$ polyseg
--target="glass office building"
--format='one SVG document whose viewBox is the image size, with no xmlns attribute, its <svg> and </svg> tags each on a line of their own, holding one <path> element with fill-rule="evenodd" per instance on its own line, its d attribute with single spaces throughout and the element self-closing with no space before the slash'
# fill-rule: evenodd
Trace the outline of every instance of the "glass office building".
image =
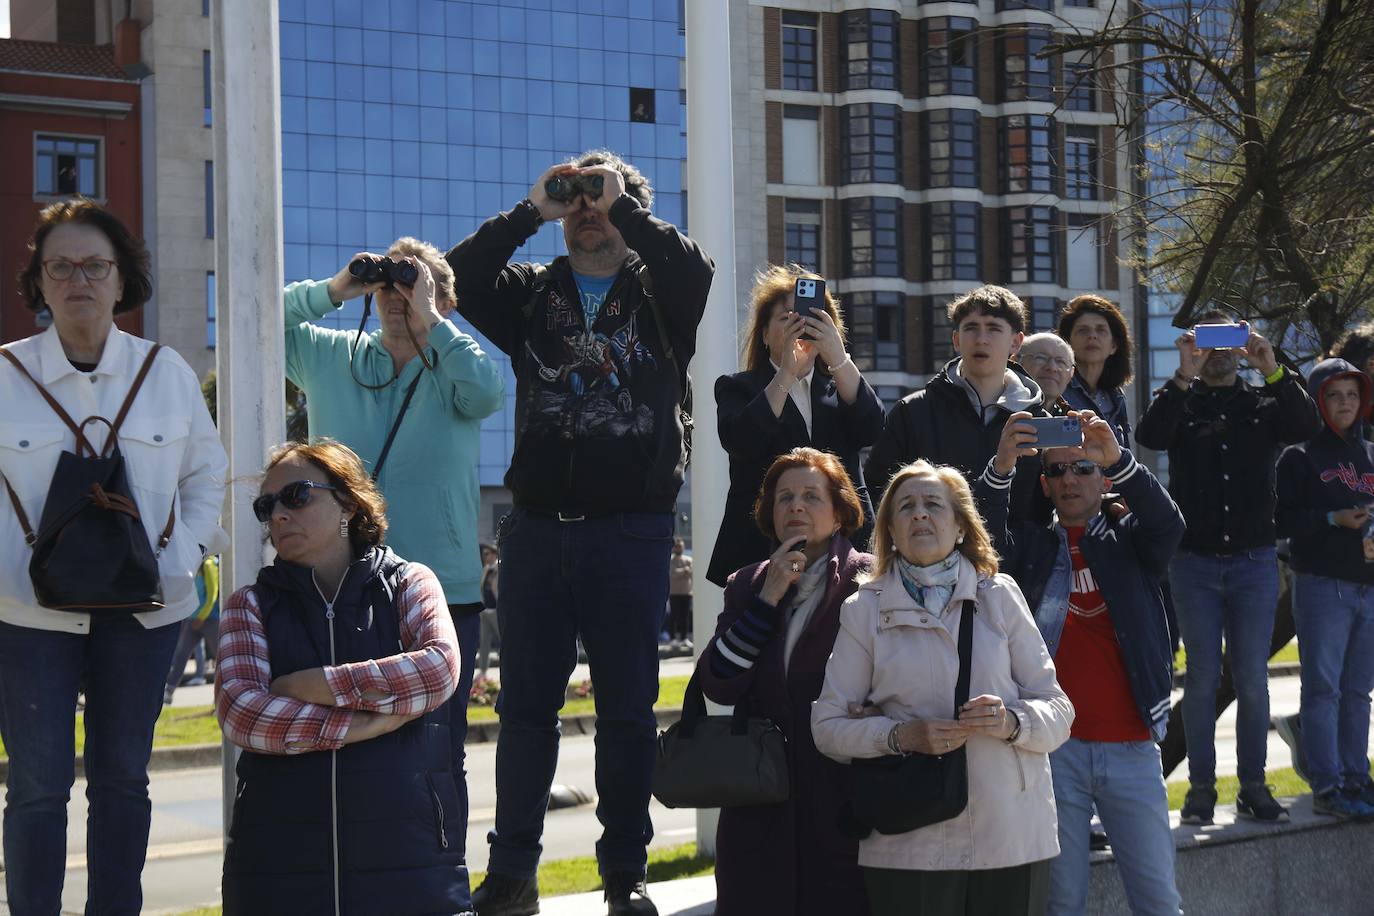
<svg viewBox="0 0 1374 916">
<path fill-rule="evenodd" d="M 533 182 L 549 165 L 594 147 L 615 150 L 645 173 L 655 188 L 654 212 L 679 226 L 686 222 L 682 179 L 685 142 L 680 87 L 684 49 L 678 0 L 501 0 L 500 4 L 454 0 L 280 0 L 285 277 L 289 281 L 333 276 L 358 250 L 384 251 L 397 236 L 416 236 L 447 250 L 485 220 L 526 197 Z M 506 367 L 507 407 L 482 424 L 480 480 L 484 488 L 500 486 L 513 447 L 515 383 L 505 356 L 482 342 Z M 515 260 L 547 261 L 564 252 L 560 227 L 549 224 L 516 253 Z M 358 299 L 328 318 L 337 327 L 357 327 L 363 304 Z"/>
</svg>

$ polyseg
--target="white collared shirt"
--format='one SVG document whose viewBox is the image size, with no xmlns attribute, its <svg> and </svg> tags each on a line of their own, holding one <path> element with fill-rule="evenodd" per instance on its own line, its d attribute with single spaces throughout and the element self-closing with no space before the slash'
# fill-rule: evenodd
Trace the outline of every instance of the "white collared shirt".
<svg viewBox="0 0 1374 916">
<path fill-rule="evenodd" d="M 814 367 L 804 376 L 796 380 L 788 390 L 788 395 L 801 414 L 807 430 L 808 438 L 812 433 L 812 420 L 811 383 L 814 371 Z M 776 363 L 770 360 L 770 363 L 776 371 L 780 368 Z"/>
</svg>

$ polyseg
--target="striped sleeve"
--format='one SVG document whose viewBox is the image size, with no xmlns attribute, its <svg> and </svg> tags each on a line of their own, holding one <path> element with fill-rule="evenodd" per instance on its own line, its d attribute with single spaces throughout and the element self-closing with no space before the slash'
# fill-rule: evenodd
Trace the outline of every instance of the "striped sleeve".
<svg viewBox="0 0 1374 916">
<path fill-rule="evenodd" d="M 757 661 L 763 649 L 776 633 L 778 628 L 778 609 L 769 605 L 758 596 L 754 596 L 749 608 L 713 644 L 710 662 L 712 675 L 721 679 L 733 678 L 751 669 Z"/>
<path fill-rule="evenodd" d="M 994 489 L 1004 490 L 1010 487 L 1015 475 L 1015 469 L 1014 465 L 1011 473 L 1003 475 L 996 470 L 994 466 L 995 459 L 991 459 L 982 475 L 982 481 Z"/>
<path fill-rule="evenodd" d="M 437 709 L 453 695 L 459 679 L 459 650 L 456 632 L 439 580 L 429 568 L 420 563 L 408 563 L 397 592 L 403 652 L 387 657 L 323 668 L 338 707 L 388 714 L 417 715 Z"/>
<path fill-rule="evenodd" d="M 235 591 L 222 608 L 217 658 L 216 711 L 224 735 L 232 743 L 246 750 L 268 754 L 285 755 L 337 749 L 342 746 L 352 720 L 352 711 L 305 702 L 270 692 L 271 670 L 266 636 L 255 592 L 251 586 Z"/>
</svg>

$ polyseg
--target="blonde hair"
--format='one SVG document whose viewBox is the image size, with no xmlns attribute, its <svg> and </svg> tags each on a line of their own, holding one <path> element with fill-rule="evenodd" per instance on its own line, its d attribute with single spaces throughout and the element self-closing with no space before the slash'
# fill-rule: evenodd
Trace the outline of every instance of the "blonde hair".
<svg viewBox="0 0 1374 916">
<path fill-rule="evenodd" d="M 981 576 L 991 577 L 999 571 L 999 560 L 981 516 L 978 512 L 969 483 L 958 469 L 944 465 L 936 465 L 922 459 L 899 468 L 890 480 L 876 513 L 872 542 L 876 563 L 872 578 L 878 578 L 890 571 L 897 553 L 893 543 L 891 524 L 896 511 L 896 493 L 905 482 L 915 477 L 941 482 L 949 492 L 956 522 L 964 531 L 963 541 L 955 547 L 970 561 Z"/>
<path fill-rule="evenodd" d="M 764 340 L 764 333 L 775 306 L 793 293 L 797 279 L 824 279 L 819 275 L 798 264 L 782 265 L 771 264 L 756 273 L 754 286 L 751 292 L 750 314 L 745 335 L 743 357 L 744 369 L 751 371 L 767 364 L 769 357 Z M 825 308 L 838 330 L 842 343 L 847 343 L 846 330 L 839 302 L 827 286 L 825 301 Z"/>
<path fill-rule="evenodd" d="M 406 236 L 397 239 L 386 252 L 390 256 L 412 256 L 424 262 L 431 272 L 435 285 L 438 306 L 449 305 L 456 305 L 456 293 L 455 274 L 440 250 L 432 244 L 413 237 Z"/>
</svg>

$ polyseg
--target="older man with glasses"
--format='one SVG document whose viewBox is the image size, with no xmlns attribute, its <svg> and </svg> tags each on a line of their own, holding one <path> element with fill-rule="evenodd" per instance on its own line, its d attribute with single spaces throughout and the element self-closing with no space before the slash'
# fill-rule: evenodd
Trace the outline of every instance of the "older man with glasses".
<svg viewBox="0 0 1374 916">
<path fill-rule="evenodd" d="M 1039 332 L 1025 338 L 1018 353 L 1017 360 L 1042 389 L 1044 407 L 1052 414 L 1063 415 L 1067 413 L 1069 406 L 1062 396 L 1072 378 L 1075 366 L 1074 354 L 1070 345 L 1056 334 L 1049 332 Z"/>
</svg>

